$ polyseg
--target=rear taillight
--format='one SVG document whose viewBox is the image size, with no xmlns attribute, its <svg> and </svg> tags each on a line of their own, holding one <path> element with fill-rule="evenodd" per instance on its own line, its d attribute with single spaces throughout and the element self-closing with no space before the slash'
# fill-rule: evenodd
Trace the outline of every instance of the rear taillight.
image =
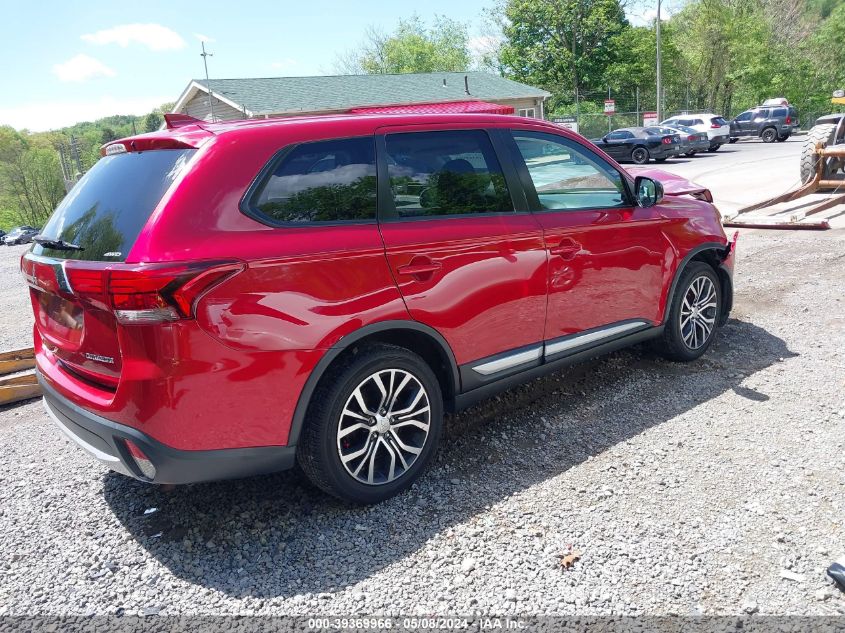
<svg viewBox="0 0 845 633">
<path fill-rule="evenodd" d="M 113 311 L 118 322 L 125 324 L 151 324 L 193 318 L 197 300 L 212 288 L 243 269 L 245 264 L 234 262 L 205 262 L 185 264 L 141 264 L 137 265 L 68 261 L 64 263 L 46 263 L 24 257 L 21 264 L 23 275 L 29 285 L 48 292 L 65 294 L 80 297 Z"/>
<path fill-rule="evenodd" d="M 671 144 L 673 141 L 672 137 L 670 137 L 666 136 L 668 137 L 663 137 L 661 141 L 663 145 L 664 144 Z"/>
<path fill-rule="evenodd" d="M 697 140 L 697 138 L 695 135 L 692 135 L 688 136 L 688 141 L 692 142 L 693 141 Z"/>
<path fill-rule="evenodd" d="M 718 129 L 722 127 L 722 125 L 718 123 L 711 123 L 711 128 L 714 129 Z"/>
<path fill-rule="evenodd" d="M 787 116 L 785 120 L 785 124 L 791 124 L 791 117 Z"/>
<path fill-rule="evenodd" d="M 108 299 L 118 321 L 124 324 L 143 324 L 173 321 L 193 317 L 196 301 L 211 288 L 243 269 L 243 264 L 228 262 L 216 262 L 212 264 L 196 264 L 158 266 L 139 266 L 129 269 L 111 270 L 108 275 Z"/>
</svg>

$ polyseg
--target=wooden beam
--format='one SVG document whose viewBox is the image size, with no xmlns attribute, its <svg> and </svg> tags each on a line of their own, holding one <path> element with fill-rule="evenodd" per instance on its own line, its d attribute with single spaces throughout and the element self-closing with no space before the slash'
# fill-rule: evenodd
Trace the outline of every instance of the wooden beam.
<svg viewBox="0 0 845 633">
<path fill-rule="evenodd" d="M 34 368 L 35 362 L 34 350 L 32 347 L 4 352 L 0 352 L 0 375 L 3 375 Z"/>
<path fill-rule="evenodd" d="M 34 373 L 29 373 L 22 375 L 4 379 L 0 379 L 0 406 L 41 396 L 41 388 Z"/>
</svg>

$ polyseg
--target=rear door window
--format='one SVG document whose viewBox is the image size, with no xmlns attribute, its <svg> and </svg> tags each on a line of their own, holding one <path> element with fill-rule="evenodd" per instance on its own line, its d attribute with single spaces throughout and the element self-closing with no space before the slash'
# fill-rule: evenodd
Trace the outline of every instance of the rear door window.
<svg viewBox="0 0 845 633">
<path fill-rule="evenodd" d="M 330 222 L 358 222 L 375 220 L 377 185 L 374 144 L 372 136 L 359 138 L 335 139 L 302 144 L 285 151 L 276 159 L 251 196 L 248 205 L 248 210 L 256 219 L 273 225 Z"/>
<path fill-rule="evenodd" d="M 58 250 L 35 244 L 33 254 L 60 258 L 96 261 L 124 261 L 142 229 L 167 190 L 180 176 L 196 149 L 180 149 L 128 153 L 102 157 L 73 188 L 57 208 L 40 233 L 47 238 L 64 241 L 81 246 L 84 250 Z"/>
<path fill-rule="evenodd" d="M 386 134 L 385 139 L 387 170 L 395 211 L 394 217 L 403 218 L 513 212 L 514 208 L 501 166 L 486 131 L 480 130 L 450 130 Z"/>
</svg>

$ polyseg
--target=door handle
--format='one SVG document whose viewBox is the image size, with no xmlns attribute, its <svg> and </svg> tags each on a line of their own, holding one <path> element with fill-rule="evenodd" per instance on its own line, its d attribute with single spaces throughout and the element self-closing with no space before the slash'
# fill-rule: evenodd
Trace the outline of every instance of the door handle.
<svg viewBox="0 0 845 633">
<path fill-rule="evenodd" d="M 429 276 L 442 268 L 442 264 L 427 257 L 414 257 L 410 263 L 398 267 L 396 272 L 402 275 L 406 275 L 418 278 Z"/>
<path fill-rule="evenodd" d="M 582 245 L 571 238 L 567 238 L 562 240 L 559 245 L 551 248 L 549 250 L 551 254 L 559 256 L 565 260 L 570 260 L 577 256 L 582 251 Z"/>
</svg>

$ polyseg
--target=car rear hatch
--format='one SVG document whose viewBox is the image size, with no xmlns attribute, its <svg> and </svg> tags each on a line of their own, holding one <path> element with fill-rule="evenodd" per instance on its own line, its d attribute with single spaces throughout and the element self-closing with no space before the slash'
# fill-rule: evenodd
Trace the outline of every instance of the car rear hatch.
<svg viewBox="0 0 845 633">
<path fill-rule="evenodd" d="M 105 390 L 115 390 L 124 365 L 120 343 L 120 325 L 133 319 L 157 317 L 168 321 L 168 311 L 178 311 L 178 304 L 173 297 L 161 291 L 188 274 L 187 270 L 125 263 L 134 243 L 167 192 L 185 171 L 197 149 L 173 138 L 150 145 L 142 136 L 139 141 L 107 145 L 106 154 L 69 193 L 43 228 L 32 249 L 21 260 L 22 272 L 29 286 L 37 331 L 44 346 L 61 368 L 85 382 Z M 140 151 L 126 150 L 151 147 L 162 148 Z"/>
</svg>

